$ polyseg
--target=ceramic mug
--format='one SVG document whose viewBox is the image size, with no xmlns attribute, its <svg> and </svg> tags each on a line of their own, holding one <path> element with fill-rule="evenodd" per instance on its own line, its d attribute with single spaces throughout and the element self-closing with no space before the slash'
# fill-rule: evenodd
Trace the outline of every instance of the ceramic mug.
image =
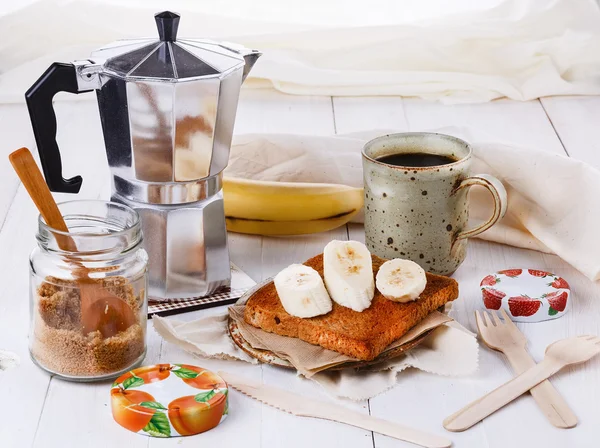
<svg viewBox="0 0 600 448">
<path fill-rule="evenodd" d="M 373 254 L 386 259 L 403 258 L 412 260 L 430 272 L 443 275 L 451 275 L 465 259 L 467 239 L 483 232 L 488 229 L 504 216 L 507 206 L 506 190 L 499 180 L 487 174 L 471 175 L 472 149 L 468 143 L 455 137 L 433 133 L 401 133 L 382 136 L 367 142 L 362 151 L 365 203 L 365 227 L 366 245 Z M 476 184 L 489 190 L 494 200 L 494 207 L 491 219 L 478 226 L 467 230 L 469 211 L 468 189 Z M 423 153 L 448 157 L 456 161 L 447 164 L 421 167 L 407 167 L 390 164 L 377 160 L 386 156 L 407 153 Z"/>
</svg>

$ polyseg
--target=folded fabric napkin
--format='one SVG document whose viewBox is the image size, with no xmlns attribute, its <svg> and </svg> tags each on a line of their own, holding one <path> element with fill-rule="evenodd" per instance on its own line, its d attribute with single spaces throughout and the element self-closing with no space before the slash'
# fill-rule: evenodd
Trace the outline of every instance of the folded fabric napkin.
<svg viewBox="0 0 600 448">
<path fill-rule="evenodd" d="M 336 371 L 321 371 L 317 368 L 303 370 L 301 374 L 320 384 L 330 394 L 355 400 L 367 399 L 379 394 L 394 386 L 399 372 L 411 366 L 430 373 L 453 376 L 470 374 L 476 370 L 478 365 L 478 345 L 474 335 L 454 321 L 442 324 L 447 320 L 444 315 L 438 313 L 434 318 L 436 328 L 421 344 L 397 358 L 361 370 L 347 369 Z M 188 322 L 184 322 L 155 316 L 152 321 L 157 332 L 168 341 L 177 345 L 189 352 L 202 357 L 237 360 L 254 363 L 258 362 L 236 346 L 229 336 L 228 325 L 229 316 L 227 312 L 215 316 L 211 316 Z M 330 361 L 337 362 L 352 359 L 341 355 L 330 357 L 329 351 L 292 338 L 265 333 L 257 344 L 273 344 L 273 337 L 279 354 L 285 356 L 285 349 L 281 339 L 288 340 L 286 345 L 306 344 L 314 349 L 313 354 L 321 363 Z M 315 367 L 314 360 L 285 357 L 294 363 Z M 294 354 L 307 353 L 296 348 Z M 411 339 L 414 335 L 406 335 Z"/>
<path fill-rule="evenodd" d="M 245 305 L 234 305 L 229 308 L 229 315 L 235 322 L 243 338 L 255 349 L 269 350 L 290 363 L 300 373 L 308 379 L 318 373 L 346 363 L 359 361 L 349 356 L 308 343 L 298 338 L 287 337 L 264 331 L 245 322 L 244 317 Z M 413 341 L 426 332 L 431 331 L 452 320 L 451 318 L 440 312 L 435 311 L 412 328 L 402 337 L 388 346 L 384 352 L 388 351 Z"/>
<path fill-rule="evenodd" d="M 474 150 L 473 174 L 491 173 L 502 181 L 508 191 L 508 210 L 504 219 L 478 237 L 488 240 L 519 247 L 557 254 L 592 280 L 600 280 L 600 239 L 597 234 L 597 224 L 600 220 L 600 171 L 581 161 L 561 155 L 511 145 L 474 140 L 467 129 L 447 128 L 432 131 L 455 135 L 471 143 Z M 225 176 L 272 181 L 331 183 L 363 187 L 361 150 L 365 142 L 375 137 L 394 132 L 387 129 L 351 134 L 330 136 L 315 136 L 272 134 L 258 134 L 235 136 L 232 148 L 230 163 L 225 172 Z M 472 188 L 470 214 L 474 221 L 488 219 L 494 206 L 488 193 L 478 188 Z"/>
<path fill-rule="evenodd" d="M 402 95 L 452 102 L 479 102 L 501 97 L 523 100 L 552 95 L 600 93 L 598 78 L 600 71 L 600 10 L 593 0 L 567 0 L 421 1 L 401 2 L 393 0 L 361 2 L 306 0 L 283 7 L 272 1 L 274 7 L 257 7 L 251 2 L 236 0 L 209 3 L 190 0 L 178 0 L 167 4 L 181 14 L 178 37 L 208 37 L 228 40 L 261 50 L 264 54 L 252 71 L 246 86 L 270 86 L 287 93 L 321 95 Z M 92 50 L 119 38 L 157 37 L 152 15 L 160 9 L 149 1 L 105 2 L 94 0 L 30 0 L 22 8 L 7 0 L 5 4 L 12 13 L 0 17 L 0 29 L 5 31 L 0 42 L 0 102 L 24 100 L 23 94 L 53 61 L 67 62 L 87 58 Z M 61 99 L 86 98 L 93 99 L 93 95 L 62 95 Z"/>
</svg>

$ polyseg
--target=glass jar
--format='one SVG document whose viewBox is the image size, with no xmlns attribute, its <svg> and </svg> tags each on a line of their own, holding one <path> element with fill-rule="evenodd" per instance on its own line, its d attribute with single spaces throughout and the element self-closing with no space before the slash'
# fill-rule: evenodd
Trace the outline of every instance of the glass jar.
<svg viewBox="0 0 600 448">
<path fill-rule="evenodd" d="M 70 201 L 58 205 L 70 232 L 62 232 L 47 225 L 41 216 L 38 221 L 37 246 L 30 255 L 30 320 L 29 349 L 33 361 L 47 372 L 69 380 L 90 381 L 116 377 L 142 363 L 146 350 L 147 299 L 147 255 L 142 246 L 142 230 L 137 212 L 124 205 L 102 201 Z"/>
</svg>

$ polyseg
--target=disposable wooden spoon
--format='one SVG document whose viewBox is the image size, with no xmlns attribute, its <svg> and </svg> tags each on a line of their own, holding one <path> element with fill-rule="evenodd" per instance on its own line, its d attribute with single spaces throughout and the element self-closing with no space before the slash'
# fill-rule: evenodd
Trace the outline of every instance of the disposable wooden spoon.
<svg viewBox="0 0 600 448">
<path fill-rule="evenodd" d="M 84 334 L 95 331 L 100 331 L 104 338 L 113 336 L 119 332 L 127 329 L 136 322 L 136 318 L 130 306 L 122 299 L 106 290 L 99 284 L 89 277 L 89 270 L 80 263 L 74 259 L 72 264 L 78 267 L 74 270 L 80 290 L 81 302 L 81 320 Z M 9 159 L 13 167 L 47 225 L 56 230 L 68 233 L 69 230 L 47 185 L 33 157 L 27 148 L 22 148 L 9 155 Z M 67 235 L 55 234 L 58 246 L 63 250 L 71 252 L 77 252 L 77 248 L 73 239 Z"/>
<path fill-rule="evenodd" d="M 504 354 L 516 373 L 520 374 L 537 364 L 526 349 L 527 339 L 524 335 L 511 320 L 505 310 L 501 309 L 502 319 L 493 311 L 475 311 L 477 326 L 482 340 L 487 346 Z M 577 418 L 567 403 L 549 381 L 546 380 L 529 390 L 532 396 L 543 413 L 554 426 L 562 428 L 571 428 L 577 425 Z"/>
<path fill-rule="evenodd" d="M 600 353 L 600 338 L 596 336 L 579 336 L 558 341 L 547 347 L 543 361 L 481 398 L 473 402 L 444 420 L 443 425 L 448 431 L 464 431 L 507 404 L 559 371 L 565 366 L 584 362 Z"/>
</svg>

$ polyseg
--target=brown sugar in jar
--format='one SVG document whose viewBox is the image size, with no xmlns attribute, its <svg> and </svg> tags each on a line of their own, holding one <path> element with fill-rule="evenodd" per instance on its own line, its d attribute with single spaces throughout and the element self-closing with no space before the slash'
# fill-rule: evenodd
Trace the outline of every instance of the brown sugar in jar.
<svg viewBox="0 0 600 448">
<path fill-rule="evenodd" d="M 147 287 L 146 265 L 148 256 L 141 247 L 141 232 L 136 212 L 122 205 L 100 201 L 74 201 L 59 205 L 76 246 L 79 250 L 76 254 L 66 253 L 58 247 L 54 233 L 60 233 L 50 228 L 40 219 L 38 235 L 38 246 L 31 255 L 31 310 L 30 353 L 35 363 L 48 372 L 70 380 L 89 381 L 115 377 L 140 364 L 145 355 L 146 347 L 147 302 L 145 294 Z M 85 265 L 90 279 L 107 291 L 123 300 L 133 311 L 135 322 L 127 328 L 110 337 L 104 337 L 99 330 L 84 332 L 81 319 L 81 296 L 73 260 Z M 84 216 L 79 210 L 88 211 Z"/>
<path fill-rule="evenodd" d="M 37 290 L 38 300 L 38 315 L 34 320 L 33 336 L 31 346 L 32 354 L 39 364 L 54 372 L 75 376 L 99 376 L 118 372 L 129 367 L 145 353 L 144 331 L 140 324 L 136 323 L 113 337 L 103 338 L 100 332 L 96 331 L 86 334 L 82 333 L 81 316 L 81 301 L 76 281 L 64 281 L 48 276 Z M 138 316 L 143 304 L 143 297 L 134 294 L 133 286 L 122 276 L 98 281 L 102 286 L 125 301 Z"/>
</svg>

